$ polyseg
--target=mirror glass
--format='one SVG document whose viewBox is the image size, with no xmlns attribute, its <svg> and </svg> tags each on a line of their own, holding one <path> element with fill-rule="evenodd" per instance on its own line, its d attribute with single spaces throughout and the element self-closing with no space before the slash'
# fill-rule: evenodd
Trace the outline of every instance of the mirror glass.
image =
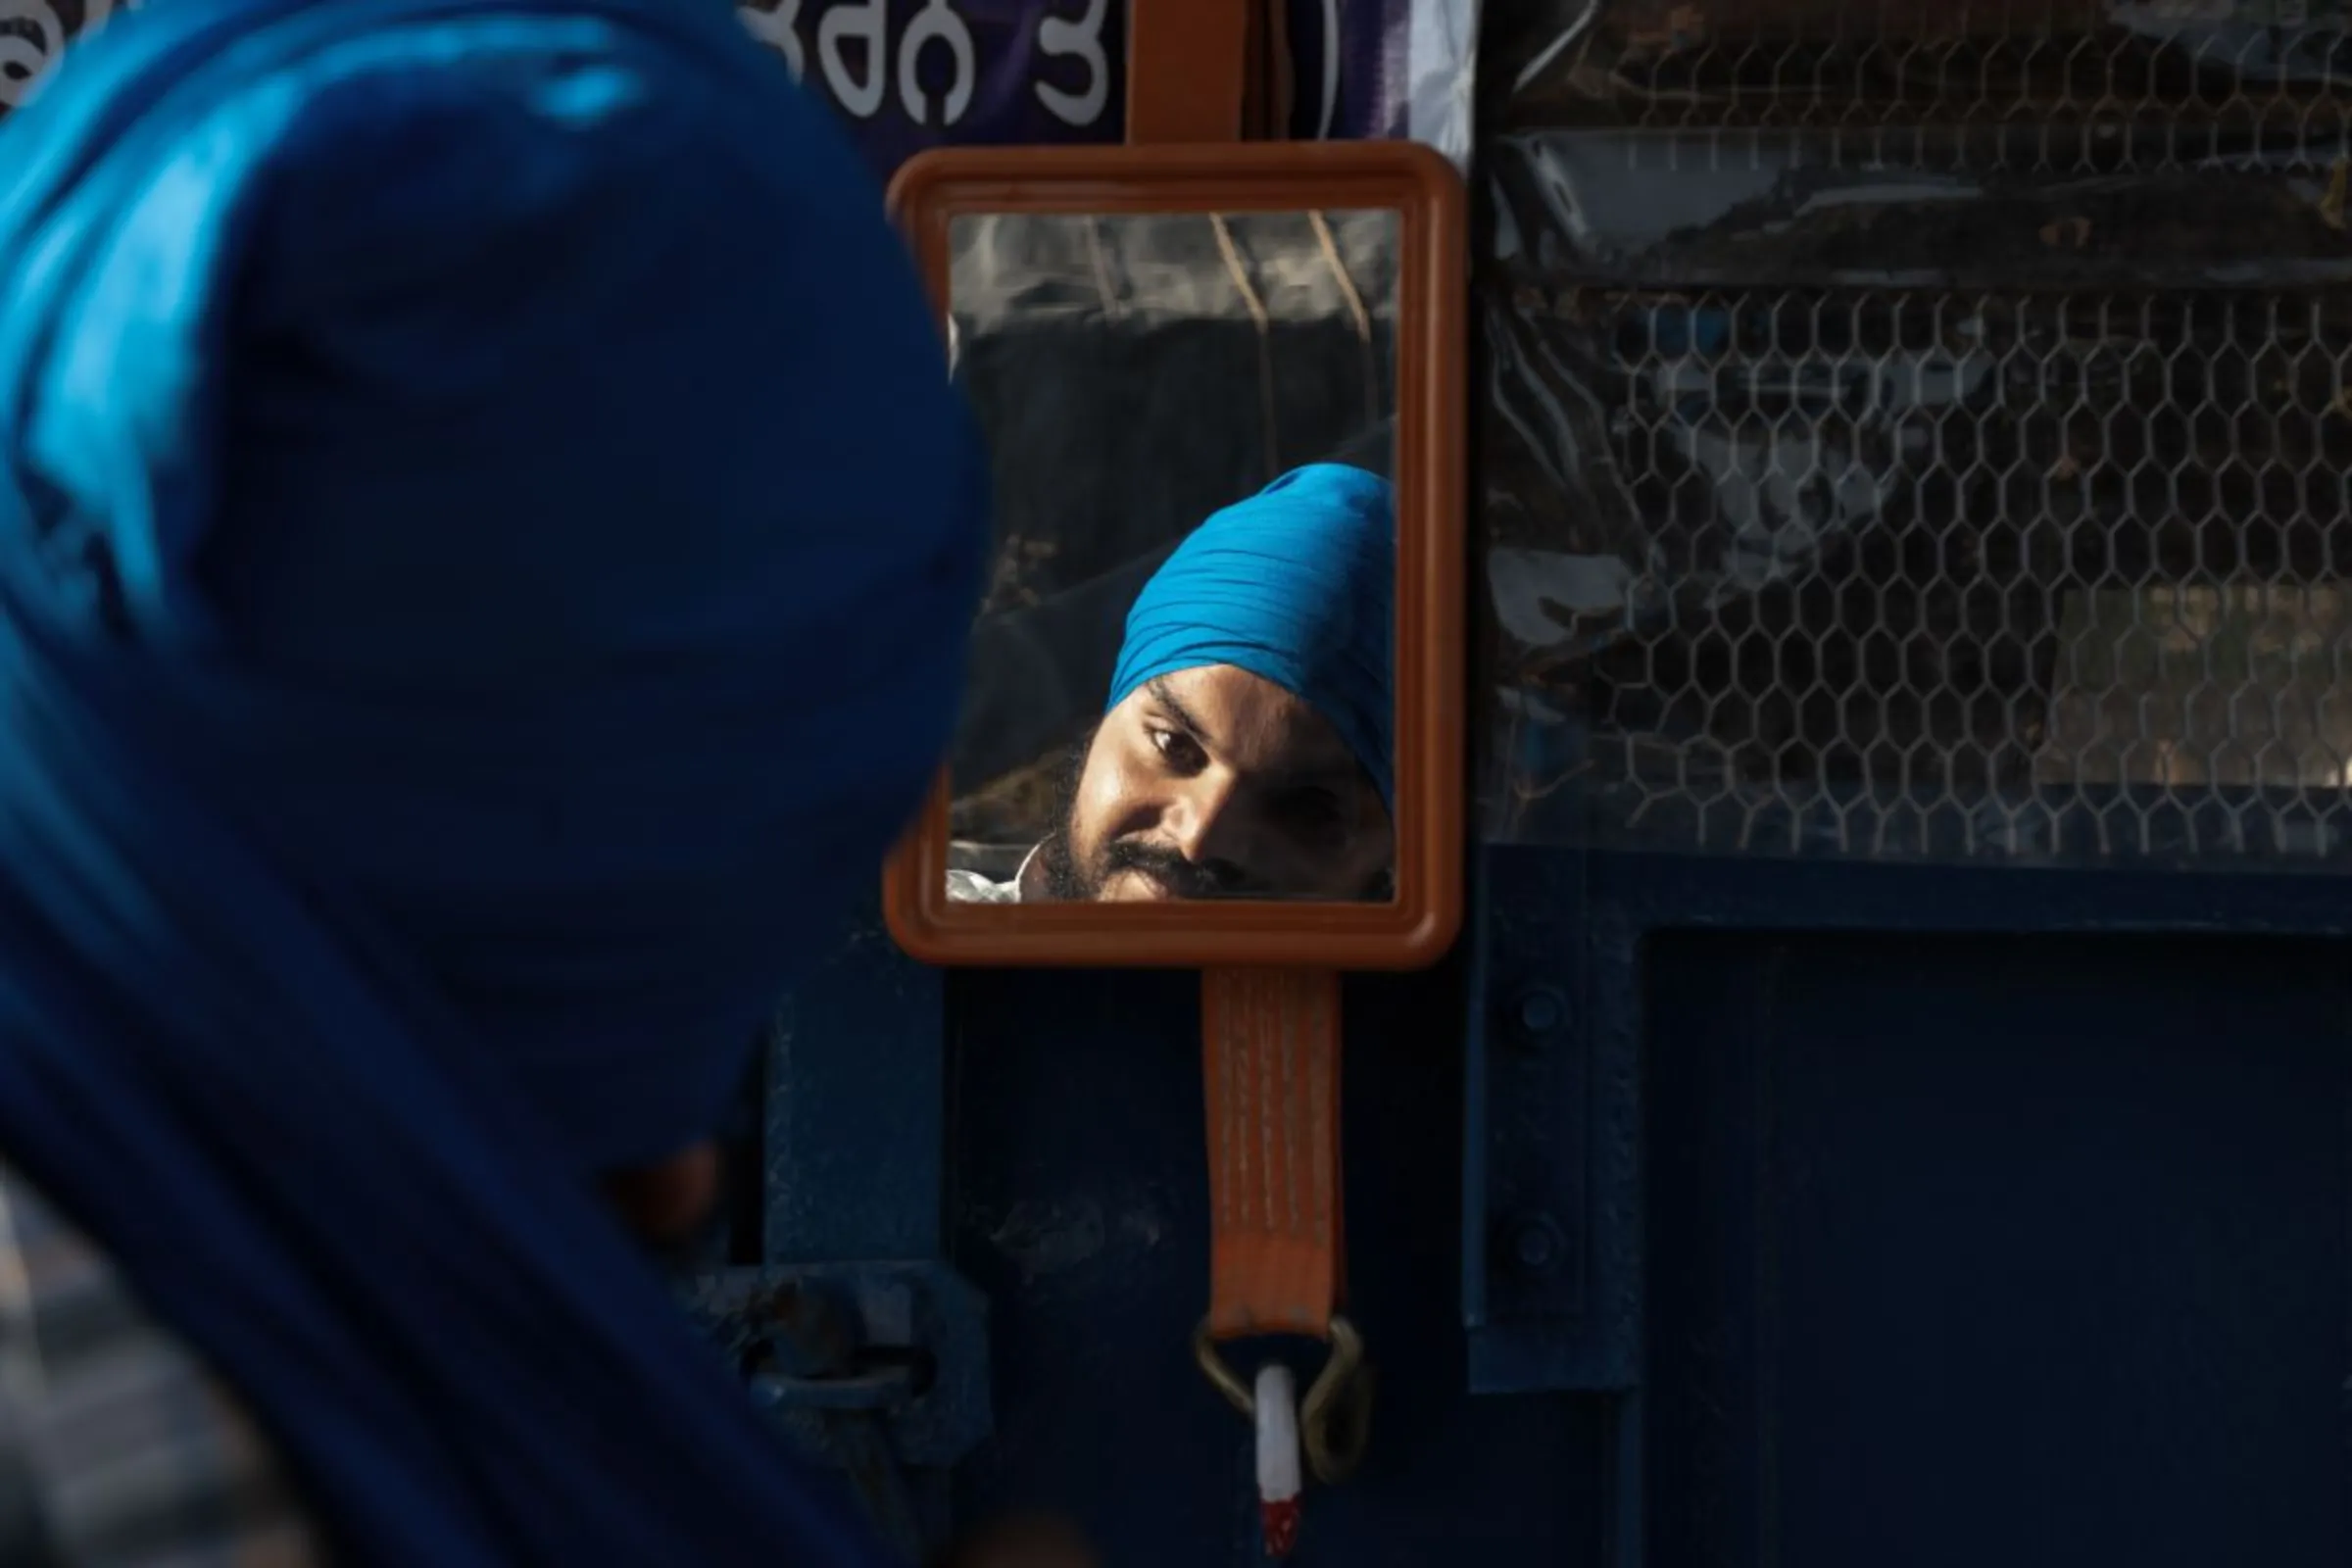
<svg viewBox="0 0 2352 1568">
<path fill-rule="evenodd" d="M 976 904 L 1229 899 L 1384 902 L 1395 898 L 1394 700 L 1396 530 L 1393 488 L 1399 215 L 1380 210 L 1114 215 L 1007 213 L 956 219 L 950 230 L 953 363 L 988 436 L 998 490 L 998 556 L 972 644 L 972 670 L 951 762 L 950 898 Z"/>
</svg>

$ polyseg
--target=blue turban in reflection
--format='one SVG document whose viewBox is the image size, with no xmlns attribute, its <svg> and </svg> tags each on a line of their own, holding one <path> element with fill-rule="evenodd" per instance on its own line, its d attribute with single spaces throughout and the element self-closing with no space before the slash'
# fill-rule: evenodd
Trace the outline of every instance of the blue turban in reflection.
<svg viewBox="0 0 2352 1568">
<path fill-rule="evenodd" d="M 1186 539 L 1137 598 L 1106 705 L 1112 709 L 1152 678 L 1209 665 L 1235 665 L 1293 692 L 1331 723 L 1376 784 L 1393 813 L 1394 731 L 1393 656 L 1396 544 L 1393 487 L 1370 471 L 1322 463 L 1295 469 L 1246 501 L 1213 514 Z"/>
<path fill-rule="evenodd" d="M 348 1563 L 429 1566 L 865 1564 L 881 1552 L 829 1481 L 799 1469 L 590 1192 L 597 1169 L 673 1151 L 711 1130 L 793 964 L 815 952 L 915 806 L 945 747 L 988 535 L 983 461 L 912 270 L 846 139 L 718 0 L 172 0 L 112 23 L 0 134 L 0 1152 L 80 1222 L 257 1410 Z"/>
</svg>

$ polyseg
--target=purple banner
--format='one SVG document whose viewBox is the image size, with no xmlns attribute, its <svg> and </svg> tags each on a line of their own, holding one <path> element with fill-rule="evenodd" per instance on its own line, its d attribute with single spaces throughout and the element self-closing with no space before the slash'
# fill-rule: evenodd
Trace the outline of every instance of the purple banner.
<svg viewBox="0 0 2352 1568">
<path fill-rule="evenodd" d="M 1398 21 L 1410 12 L 1409 0 L 1288 0 L 1286 18 L 1295 86 L 1289 136 L 1308 140 L 1356 139 L 1384 134 L 1392 111 L 1383 85 L 1392 74 L 1387 68 L 1388 40 L 1404 32 Z"/>
<path fill-rule="evenodd" d="M 749 0 L 738 7 L 747 29 L 778 52 L 804 85 L 828 101 L 844 116 L 876 172 L 885 178 L 917 150 L 948 144 L 1064 144 L 1117 141 L 1125 134 L 1125 0 Z"/>
<path fill-rule="evenodd" d="M 739 0 L 737 10 L 749 32 L 777 52 L 800 80 L 840 111 L 878 174 L 886 178 L 913 152 L 942 144 L 1070 143 L 1115 141 L 1124 136 L 1126 0 Z M 15 106 L 72 39 L 142 0 L 0 0 L 0 114 Z"/>
<path fill-rule="evenodd" d="M 1471 104 L 1480 0 L 1288 0 L 1285 15 L 1295 88 L 1289 135 L 1298 139 L 1407 138 L 1427 143 L 1466 166 L 1471 144 Z"/>
<path fill-rule="evenodd" d="M 1126 0 L 738 0 L 737 11 L 751 34 L 774 50 L 802 82 L 841 112 L 877 173 L 886 178 L 915 151 L 946 144 L 1070 144 L 1120 140 L 1125 121 Z M 1478 0 L 1284 0 L 1297 85 L 1290 135 L 1306 139 L 1411 138 L 1466 161 Z M 0 115 L 19 101 L 71 39 L 142 0 L 0 0 Z"/>
</svg>

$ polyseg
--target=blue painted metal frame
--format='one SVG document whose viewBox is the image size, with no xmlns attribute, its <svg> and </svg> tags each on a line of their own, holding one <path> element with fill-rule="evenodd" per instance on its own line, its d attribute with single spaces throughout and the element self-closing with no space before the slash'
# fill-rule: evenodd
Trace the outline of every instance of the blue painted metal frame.
<svg viewBox="0 0 2352 1568">
<path fill-rule="evenodd" d="M 1465 1094 L 1462 1306 L 1473 1394 L 1578 1392 L 1612 1396 L 1615 1407 L 1613 1509 L 1602 1559 L 1629 1568 L 1642 1563 L 1641 1368 L 1645 1308 L 1642 1164 L 1642 943 L 1653 932 L 1681 929 L 1844 932 L 2352 935 L 2352 901 L 2336 876 L 2265 872 L 1810 861 L 1513 846 L 1483 850 L 1474 873 Z"/>
<path fill-rule="evenodd" d="M 2309 875 L 1836 863 L 1511 848 L 1486 850 L 1475 881 L 1464 1199 L 1463 1318 L 1472 1332 L 1471 1386 L 1482 1393 L 1633 1388 L 1640 1351 L 1640 946 L 1653 930 L 1705 929 L 1982 933 L 2212 933 L 2338 936 L 2352 934 L 2352 901 L 2338 878 Z"/>
<path fill-rule="evenodd" d="M 846 1469 L 885 1535 L 911 1558 L 942 1542 L 949 1524 L 952 1468 L 990 1435 L 993 1417 L 986 1298 L 948 1265 L 943 1245 L 947 1113 L 945 977 L 901 955 L 873 908 L 860 911 L 835 955 L 800 986 L 770 1026 L 762 1100 L 761 1266 L 701 1276 L 686 1288 L 688 1313 L 741 1365 L 755 1393 L 810 1450 Z"/>
<path fill-rule="evenodd" d="M 831 958 L 800 986 L 773 1022 L 769 1040 L 764 1124 L 766 1172 L 761 1253 L 769 1265 L 866 1258 L 912 1259 L 941 1256 L 947 1121 L 945 976 L 905 956 L 889 938 L 876 909 L 861 910 Z"/>
</svg>

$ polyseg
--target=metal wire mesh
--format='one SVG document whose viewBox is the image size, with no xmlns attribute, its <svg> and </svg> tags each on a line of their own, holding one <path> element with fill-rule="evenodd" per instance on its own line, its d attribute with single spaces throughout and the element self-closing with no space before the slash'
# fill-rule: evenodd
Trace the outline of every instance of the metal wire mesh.
<svg viewBox="0 0 2352 1568">
<path fill-rule="evenodd" d="M 1642 531 L 1611 542 L 1618 577 L 1584 592 L 1535 583 L 1541 556 L 1503 526 L 1489 563 L 1507 644 L 1512 597 L 1543 599 L 1544 646 L 1518 642 L 1499 837 L 1553 837 L 1572 830 L 1710 850 L 1814 849 L 1846 854 L 2327 855 L 2352 848 L 2352 299 L 2336 293 L 1942 294 L 1817 289 L 1708 294 L 1574 291 L 1553 305 L 1560 355 L 1582 360 L 1580 391 L 1606 435 L 1584 460 Z M 1543 822 L 1573 804 L 1579 827 Z"/>
<path fill-rule="evenodd" d="M 2073 171 L 2174 165 L 2243 155 L 2331 158 L 2352 127 L 2352 5 L 2340 0 L 1592 0 L 1567 26 L 1531 40 L 1517 71 L 1508 123 L 1585 123 L 1706 132 L 1830 131 L 1856 157 Z"/>
</svg>

